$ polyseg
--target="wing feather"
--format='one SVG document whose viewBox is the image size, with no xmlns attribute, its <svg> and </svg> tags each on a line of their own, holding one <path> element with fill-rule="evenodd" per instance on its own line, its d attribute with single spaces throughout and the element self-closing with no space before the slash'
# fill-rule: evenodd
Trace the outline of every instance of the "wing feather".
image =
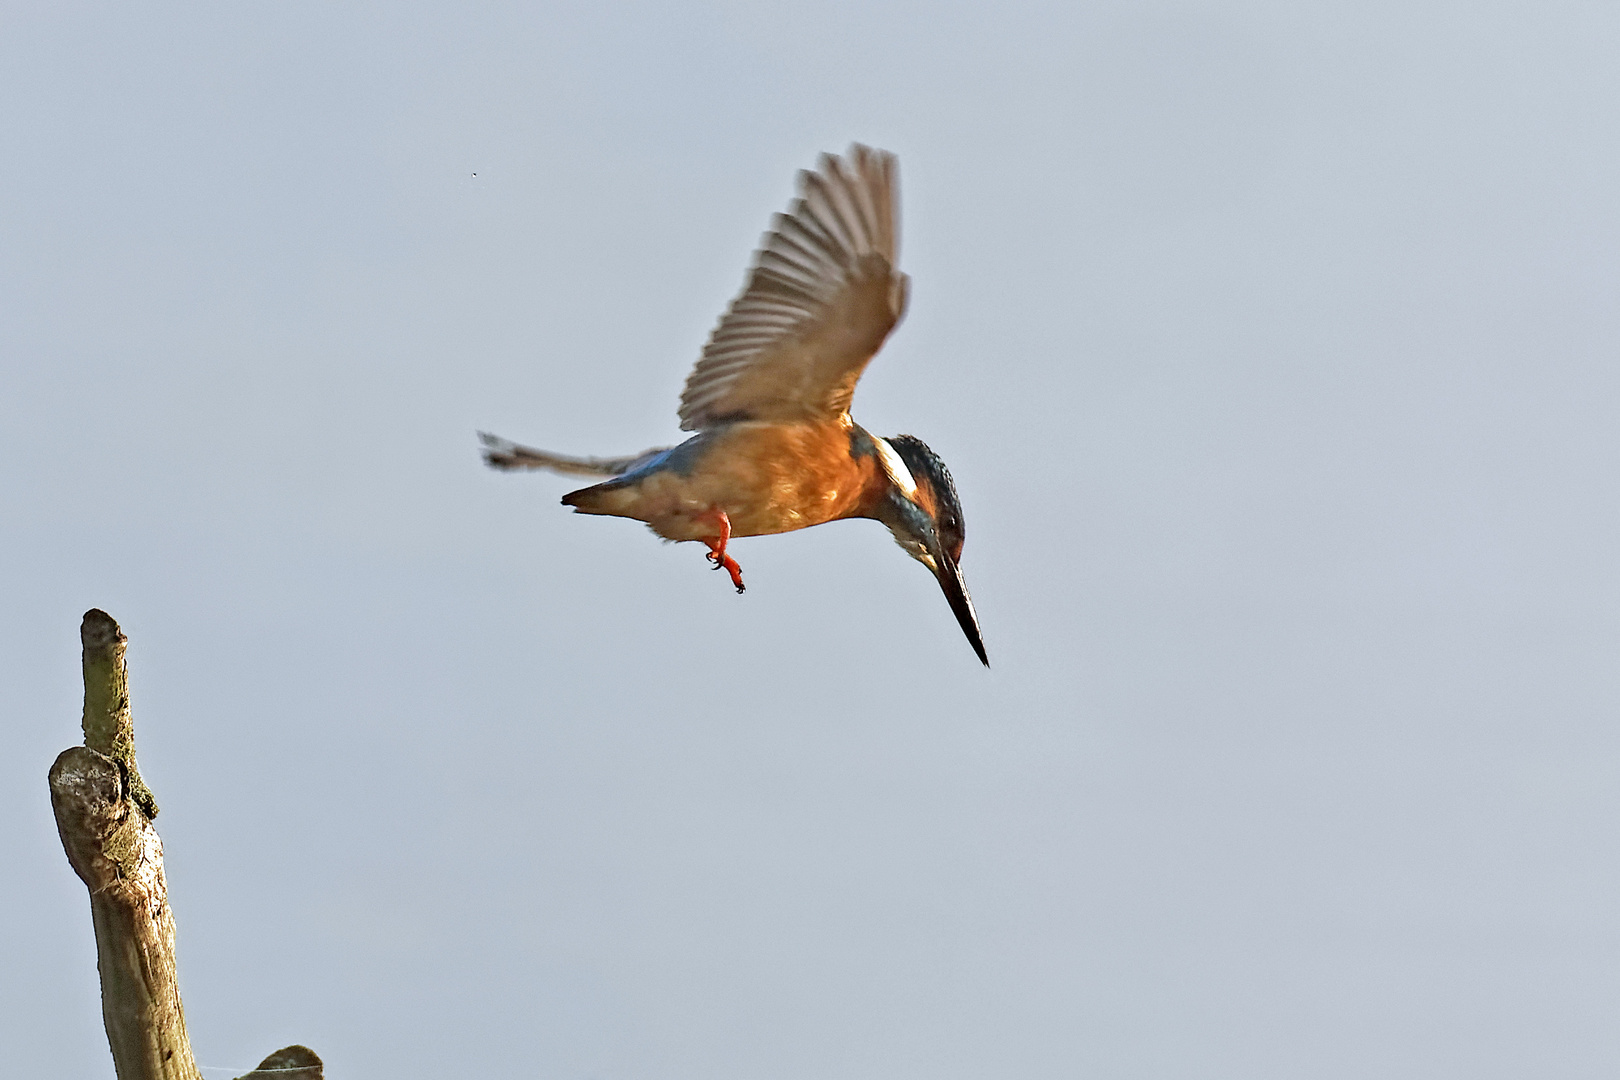
<svg viewBox="0 0 1620 1080">
<path fill-rule="evenodd" d="M 858 377 L 904 312 L 908 281 L 897 269 L 897 171 L 894 156 L 856 144 L 843 158 L 822 155 L 816 171 L 799 173 L 798 195 L 786 213 L 775 215 L 756 255 L 745 286 L 716 326 L 684 388 L 679 413 L 683 430 L 700 430 L 717 422 L 744 417 L 759 419 L 813 419 L 834 417 L 847 410 Z"/>
</svg>

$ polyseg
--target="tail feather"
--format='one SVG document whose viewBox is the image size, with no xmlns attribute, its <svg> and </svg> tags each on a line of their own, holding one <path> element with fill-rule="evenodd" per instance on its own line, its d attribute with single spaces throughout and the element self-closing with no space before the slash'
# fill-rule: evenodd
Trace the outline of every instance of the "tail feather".
<svg viewBox="0 0 1620 1080">
<path fill-rule="evenodd" d="M 576 457 L 562 455 L 520 445 L 489 433 L 479 432 L 479 437 L 484 445 L 483 456 L 488 466 L 503 470 L 532 469 L 546 469 L 563 474 L 601 476 L 618 476 L 669 448 L 655 448 L 633 456 L 613 458 Z"/>
</svg>

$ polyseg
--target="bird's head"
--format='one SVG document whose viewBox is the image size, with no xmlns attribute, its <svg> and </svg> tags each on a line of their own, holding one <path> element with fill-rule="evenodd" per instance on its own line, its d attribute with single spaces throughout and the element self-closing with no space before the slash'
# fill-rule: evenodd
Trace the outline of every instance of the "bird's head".
<svg viewBox="0 0 1620 1080">
<path fill-rule="evenodd" d="M 876 515 L 891 531 L 899 546 L 934 574 L 975 653 L 988 668 L 989 664 L 974 608 L 959 566 L 965 538 L 961 505 L 950 472 L 936 454 L 919 439 L 908 435 L 874 439 L 890 487 Z"/>
</svg>

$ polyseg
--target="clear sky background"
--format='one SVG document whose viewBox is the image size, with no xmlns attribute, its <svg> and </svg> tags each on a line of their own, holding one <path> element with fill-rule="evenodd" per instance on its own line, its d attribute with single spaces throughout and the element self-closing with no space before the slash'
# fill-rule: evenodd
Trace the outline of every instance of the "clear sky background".
<svg viewBox="0 0 1620 1080">
<path fill-rule="evenodd" d="M 8 928 L 0 938 L 0 1027 L 15 1076 L 110 1077 L 85 893 L 63 858 L 47 806 L 46 768 L 78 735 L 80 613 L 100 605 L 127 629 L 140 761 L 159 799 L 192 1043 L 211 1080 L 294 1040 L 316 1047 L 338 1078 L 537 1077 L 560 1080 L 1587 1078 L 1620 1072 L 1620 478 L 1620 6 L 1594 3 L 739 3 L 7 5 L 0 17 L 0 817 Z M 867 521 L 736 543 L 751 588 L 738 598 L 693 545 L 663 545 L 636 523 L 566 513 L 567 478 L 489 473 L 476 457 L 477 428 L 565 452 L 620 454 L 674 441 L 677 392 L 797 170 L 856 139 L 898 153 L 912 310 L 856 394 L 855 417 L 876 434 L 919 434 L 951 464 L 967 511 L 966 569 L 995 669 L 979 667 L 931 578 Z"/>
</svg>

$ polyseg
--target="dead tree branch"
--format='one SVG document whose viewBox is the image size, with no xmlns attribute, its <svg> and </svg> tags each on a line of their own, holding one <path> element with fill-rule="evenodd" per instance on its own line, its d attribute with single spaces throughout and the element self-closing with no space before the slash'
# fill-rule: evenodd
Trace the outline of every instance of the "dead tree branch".
<svg viewBox="0 0 1620 1080">
<path fill-rule="evenodd" d="M 202 1080 L 187 1037 L 176 969 L 174 919 L 168 903 L 161 841 L 151 822 L 158 806 L 137 773 L 125 658 L 127 640 L 113 619 L 98 609 L 86 613 L 81 629 L 85 690 L 83 725 L 86 744 L 63 751 L 49 771 L 49 788 L 58 829 L 69 863 L 88 888 L 101 977 L 104 1020 L 118 1080 Z M 305 1047 L 295 1046 L 274 1053 L 247 1076 L 259 1080 L 322 1080 L 321 1060 Z"/>
</svg>

